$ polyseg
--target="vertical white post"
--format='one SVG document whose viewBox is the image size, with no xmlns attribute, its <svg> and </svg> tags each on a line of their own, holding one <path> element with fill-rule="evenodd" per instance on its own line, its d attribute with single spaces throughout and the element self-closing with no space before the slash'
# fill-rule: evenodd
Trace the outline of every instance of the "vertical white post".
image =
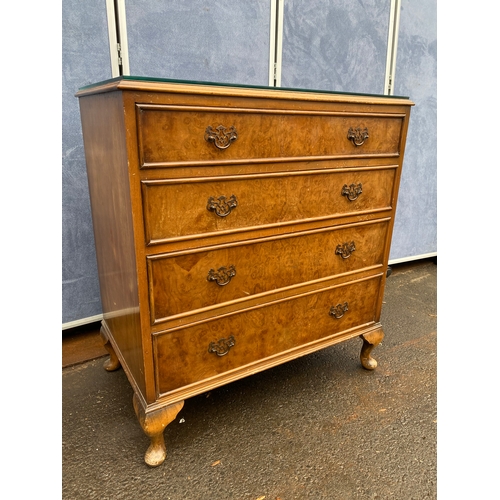
<svg viewBox="0 0 500 500">
<path fill-rule="evenodd" d="M 284 4 L 285 0 L 278 0 L 278 9 L 277 30 L 276 37 L 277 41 L 276 60 L 276 86 L 279 87 L 281 86 L 282 62 L 282 55 L 283 33 L 284 11 Z"/>
<path fill-rule="evenodd" d="M 117 77 L 121 75 L 130 75 L 129 63 L 127 33 L 126 24 L 125 5 L 124 0 L 106 0 L 106 7 L 108 27 L 108 34 L 109 42 L 112 77 Z"/>
<path fill-rule="evenodd" d="M 269 71 L 268 86 L 274 86 L 275 80 L 275 65 L 276 43 L 276 19 L 277 15 L 276 10 L 276 6 L 277 0 L 271 0 L 270 17 L 270 28 L 269 51 Z"/>
<path fill-rule="evenodd" d="M 269 70 L 269 86 L 281 87 L 281 76 L 282 54 L 284 5 L 284 0 L 271 0 L 270 27 L 270 35 Z"/>
<path fill-rule="evenodd" d="M 122 75 L 130 75 L 129 57 L 128 46 L 127 30 L 126 19 L 125 4 L 125 0 L 116 0 L 118 20 L 119 41 L 120 45 L 120 51 L 122 63 Z"/>
<path fill-rule="evenodd" d="M 386 63 L 386 69 L 384 87 L 384 94 L 389 95 L 394 95 L 394 87 L 396 67 L 397 49 L 399 28 L 401 0 L 391 0 L 390 18 L 389 23 L 388 43 Z"/>
<path fill-rule="evenodd" d="M 106 6 L 108 29 L 108 34 L 110 55 L 111 69 L 112 77 L 114 78 L 120 75 L 120 68 L 118 48 L 118 40 L 116 30 L 116 18 L 114 0 L 106 0 Z"/>
</svg>

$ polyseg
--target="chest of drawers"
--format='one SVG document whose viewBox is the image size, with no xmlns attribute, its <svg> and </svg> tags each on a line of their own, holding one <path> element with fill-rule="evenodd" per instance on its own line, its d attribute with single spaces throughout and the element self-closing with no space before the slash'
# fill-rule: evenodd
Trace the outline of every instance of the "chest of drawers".
<svg viewBox="0 0 500 500">
<path fill-rule="evenodd" d="M 101 333 L 110 356 L 105 365 L 108 371 L 123 367 L 134 390 L 133 404 L 140 424 L 151 441 L 144 460 L 153 467 L 162 463 L 166 455 L 163 432 L 189 397 L 348 339 L 361 336 L 361 364 L 368 370 L 377 366 L 370 352 L 383 338 L 380 316 L 406 136 L 412 102 L 405 98 L 174 82 L 147 78 L 122 77 L 83 88 L 78 91 L 93 220 L 103 313 Z"/>
</svg>

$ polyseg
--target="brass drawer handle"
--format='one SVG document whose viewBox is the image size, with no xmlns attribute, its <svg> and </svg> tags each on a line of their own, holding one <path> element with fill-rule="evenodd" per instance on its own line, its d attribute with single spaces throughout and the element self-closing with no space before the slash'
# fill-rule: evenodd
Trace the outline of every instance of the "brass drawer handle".
<svg viewBox="0 0 500 500">
<path fill-rule="evenodd" d="M 236 274 L 236 271 L 234 265 L 227 267 L 229 268 L 223 267 L 219 268 L 217 272 L 213 269 L 210 269 L 207 278 L 208 281 L 215 281 L 219 286 L 223 286 L 227 285 Z"/>
<path fill-rule="evenodd" d="M 350 242 L 346 242 L 342 244 L 337 245 L 335 253 L 337 255 L 341 255 L 342 259 L 346 259 L 350 257 L 352 253 L 356 250 L 355 244 L 354 240 Z"/>
<path fill-rule="evenodd" d="M 355 146 L 359 146 L 363 145 L 365 141 L 369 138 L 368 130 L 367 128 L 361 129 L 360 127 L 356 128 L 355 129 L 351 127 L 348 131 L 347 138 L 352 141 L 352 142 Z"/>
<path fill-rule="evenodd" d="M 224 338 L 220 339 L 216 342 L 210 342 L 208 349 L 208 353 L 213 353 L 220 357 L 226 355 L 229 351 L 235 344 L 235 340 L 232 335 L 226 339 Z"/>
<path fill-rule="evenodd" d="M 237 207 L 238 203 L 234 194 L 228 200 L 225 196 L 221 196 L 217 198 L 211 197 L 208 199 L 207 206 L 207 210 L 215 212 L 216 215 L 220 217 L 225 217 L 229 215 L 233 209 Z"/>
<path fill-rule="evenodd" d="M 223 150 L 228 148 L 238 137 L 237 131 L 234 126 L 227 128 L 220 124 L 215 130 L 212 126 L 207 126 L 204 137 L 207 142 L 213 142 L 215 146 L 219 149 Z"/>
<path fill-rule="evenodd" d="M 348 186 L 346 183 L 342 188 L 341 195 L 345 196 L 349 201 L 355 201 L 362 193 L 362 185 L 361 183 L 355 184 L 353 183 Z"/>
<path fill-rule="evenodd" d="M 348 310 L 348 303 L 344 301 L 344 304 L 340 304 L 340 303 L 335 306 L 332 306 L 329 312 L 330 315 L 336 319 L 341 319 Z"/>
</svg>

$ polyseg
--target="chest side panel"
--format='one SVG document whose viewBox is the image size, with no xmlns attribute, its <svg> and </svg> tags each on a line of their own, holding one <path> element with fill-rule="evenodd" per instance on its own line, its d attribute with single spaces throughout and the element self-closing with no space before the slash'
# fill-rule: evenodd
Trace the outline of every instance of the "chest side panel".
<svg viewBox="0 0 500 500">
<path fill-rule="evenodd" d="M 135 241 L 132 219 L 132 205 L 130 193 L 127 151 L 122 100 L 119 92 L 86 96 L 80 98 L 80 106 L 87 172 L 89 184 L 103 314 L 107 332 L 132 382 L 143 394 L 145 390 L 143 347 L 139 307 Z"/>
</svg>

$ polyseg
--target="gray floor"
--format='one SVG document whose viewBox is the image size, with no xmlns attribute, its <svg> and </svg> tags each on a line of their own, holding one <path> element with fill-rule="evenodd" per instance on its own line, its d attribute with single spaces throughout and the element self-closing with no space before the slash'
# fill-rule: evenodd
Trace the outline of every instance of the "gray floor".
<svg viewBox="0 0 500 500">
<path fill-rule="evenodd" d="M 149 442 L 138 424 L 132 406 L 132 390 L 123 371 L 105 372 L 100 359 L 63 370 L 62 459 L 62 499 L 135 499 L 207 500 L 378 499 L 416 500 L 436 498 L 436 434 L 437 266 L 431 259 L 395 266 L 387 282 L 382 319 L 386 338 L 373 353 L 380 366 L 373 372 L 364 370 L 359 363 L 360 339 L 354 339 L 188 400 L 175 421 L 165 431 L 168 454 L 165 463 L 156 468 L 149 468 L 142 459 Z"/>
</svg>

